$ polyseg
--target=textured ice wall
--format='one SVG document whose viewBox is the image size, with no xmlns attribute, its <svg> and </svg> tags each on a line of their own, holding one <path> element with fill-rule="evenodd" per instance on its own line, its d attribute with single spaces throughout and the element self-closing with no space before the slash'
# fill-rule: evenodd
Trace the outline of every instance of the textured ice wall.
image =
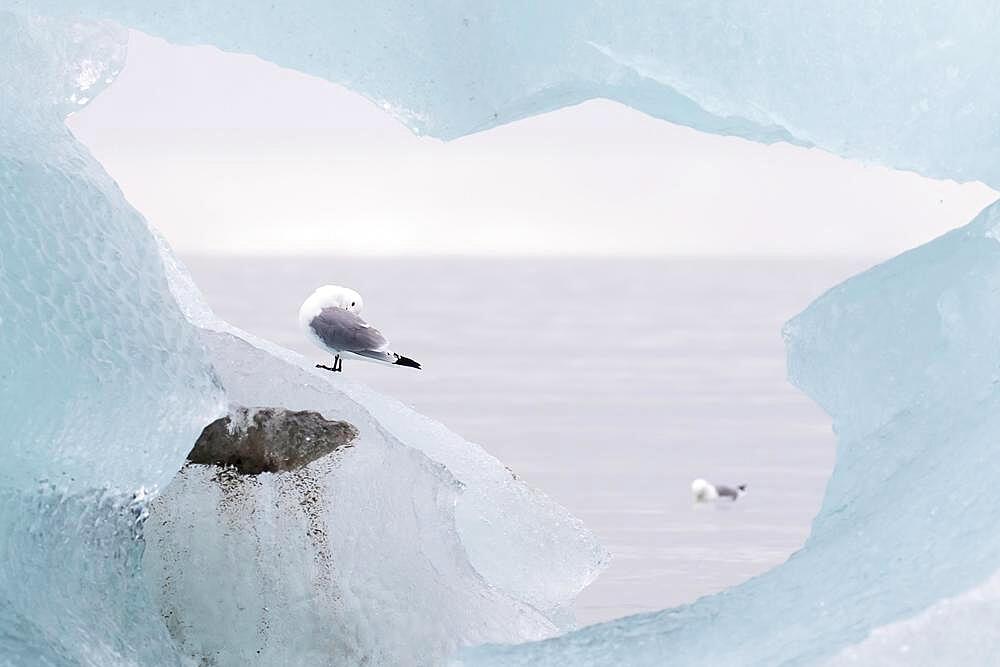
<svg viewBox="0 0 1000 667">
<path fill-rule="evenodd" d="M 578 4 L 507 3 L 496 8 L 470 4 L 345 6 L 322 3 L 127 3 L 120 0 L 0 0 L 16 13 L 110 18 L 178 42 L 199 42 L 245 51 L 349 85 L 366 94 L 416 129 L 447 138 L 601 94 L 652 114 L 705 130 L 765 140 L 785 138 L 927 174 L 998 183 L 996 61 L 997 7 L 982 1 L 957 7 L 933 3 L 813 3 L 800 8 L 778 2 Z M 797 379 L 834 415 L 842 434 L 841 457 L 826 505 L 807 548 L 780 569 L 731 591 L 684 608 L 592 628 L 546 644 L 476 654 L 485 660 L 567 659 L 566 650 L 582 663 L 621 662 L 660 664 L 666 655 L 681 661 L 717 656 L 762 663 L 819 659 L 862 637 L 869 628 L 917 613 L 934 600 L 981 582 L 996 570 L 995 503 L 981 472 L 991 461 L 986 445 L 992 438 L 994 345 L 992 224 L 980 221 L 965 233 L 944 238 L 836 290 L 794 324 L 791 361 Z M 37 131 L 54 112 L 18 101 L 13 75 L 1 79 L 4 158 L 25 161 L 26 131 L 40 156 L 51 150 L 57 164 L 67 158 L 57 136 Z M 2 65 L 31 83 L 45 74 L 48 55 L 96 47 L 91 39 L 39 41 L 38 23 L 10 18 Z M 17 616 L 23 636 L 44 636 Z M 54 448 L 74 470 L 70 446 Z M 84 478 L 108 474 L 76 464 Z M 44 458 L 18 452 L 40 470 Z M 124 480 L 147 476 L 112 468 Z M 48 237 L 40 247 L 59 248 L 58 241 Z M 33 386 L 22 378 L 3 387 Z M 12 412 L 16 426 L 30 413 Z M 113 436 L 128 428 L 112 420 Z M 55 65 L 60 76 L 75 70 Z M 19 181 L 13 191 L 33 186 Z"/>
<path fill-rule="evenodd" d="M 176 663 L 175 652 L 148 599 L 138 566 L 142 551 L 138 536 L 145 502 L 142 489 L 166 485 L 205 422 L 222 408 L 221 398 L 195 330 L 186 321 L 169 293 L 156 246 L 140 216 L 127 204 L 114 183 L 63 126 L 63 116 L 103 88 L 121 67 L 125 53 L 125 31 L 110 25 L 82 25 L 0 12 L 0 453 L 0 664 L 91 665 Z"/>
<path fill-rule="evenodd" d="M 113 182 L 63 127 L 63 118 L 109 84 L 125 59 L 125 31 L 111 24 L 42 17 L 19 1 L 0 13 L 0 378 L 0 445 L 5 455 L 0 487 L 0 664 L 178 664 L 183 653 L 222 664 L 329 661 L 427 664 L 469 643 L 534 639 L 555 633 L 569 601 L 600 570 L 607 556 L 581 524 L 549 500 L 512 479 L 499 462 L 441 427 L 360 387 L 336 388 L 272 346 L 255 347 L 228 331 L 205 338 L 186 318 L 203 323 L 213 318 L 201 302 L 186 291 L 178 304 L 169 290 L 164 261 L 176 279 L 175 265 Z M 174 513 L 170 532 L 159 522 L 150 532 L 152 548 L 143 556 L 147 492 L 168 484 L 203 427 L 224 411 L 225 399 L 290 407 L 315 407 L 363 423 L 366 446 L 347 467 L 323 468 L 315 481 L 325 500 L 316 519 L 330 539 L 323 552 L 336 566 L 336 574 L 300 571 L 308 551 L 296 501 L 275 477 L 263 477 L 253 495 L 270 511 L 251 512 L 255 503 L 239 507 L 235 521 L 249 530 L 228 533 L 219 521 L 216 486 L 185 472 L 157 506 Z M 274 603 L 264 636 L 259 634 L 257 610 Z M 243 563 L 268 576 L 249 584 Z M 160 618 L 168 610 L 172 640 Z M 304 547 L 293 557 L 286 552 L 290 544 Z M 219 587 L 204 579 L 211 570 Z"/>
<path fill-rule="evenodd" d="M 0 6 L 111 19 L 178 43 L 203 43 L 250 54 L 346 85 L 370 97 L 417 131 L 448 139 L 597 96 L 614 99 L 661 118 L 700 129 L 768 141 L 788 139 L 930 175 L 1000 184 L 1000 138 L 995 131 L 1000 94 L 993 83 L 1000 60 L 996 47 L 1000 6 L 986 0 L 973 0 L 956 5 L 925 0 L 910 1 L 824 0 L 801 5 L 778 0 L 579 2 L 418 2 L 336 3 L 313 0 L 265 2 L 163 0 L 152 4 L 115 0 L 0 0 Z"/>
<path fill-rule="evenodd" d="M 0 486 L 32 489 L 41 479 L 74 491 L 107 485 L 126 490 L 163 485 L 173 475 L 203 425 L 221 407 L 221 392 L 215 385 L 194 328 L 187 323 L 168 291 L 157 247 L 143 219 L 130 207 L 113 181 L 64 128 L 63 116 L 101 89 L 124 63 L 126 33 L 108 25 L 61 24 L 47 19 L 25 19 L 0 12 L 0 241 L 0 360 L 0 441 L 4 456 Z M 101 442 L 101 465 L 95 465 L 92 443 Z"/>
<path fill-rule="evenodd" d="M 184 270 L 164 249 L 168 278 L 185 313 L 203 329 L 203 340 L 231 401 L 245 405 L 275 405 L 317 411 L 330 418 L 347 420 L 360 430 L 356 445 L 333 460 L 322 459 L 307 466 L 303 480 L 268 474 L 240 481 L 216 479 L 202 467 L 187 468 L 153 505 L 147 528 L 148 547 L 144 563 L 152 590 L 186 653 L 211 657 L 220 664 L 315 664 L 323 655 L 335 664 L 434 664 L 461 647 L 489 641 L 518 641 L 555 635 L 565 607 L 604 565 L 608 556 L 582 524 L 549 499 L 518 481 L 494 457 L 403 405 L 340 376 L 316 370 L 300 356 L 238 331 L 213 317 Z"/>
<path fill-rule="evenodd" d="M 913 618 L 878 628 L 863 642 L 846 648 L 823 665 L 830 667 L 845 667 L 861 665 L 876 665 L 880 667 L 936 667 L 945 664 L 988 667 L 996 663 L 996 656 L 1000 654 L 1000 635 L 996 631 L 1000 617 L 1000 575 L 994 575 L 987 583 L 961 595 L 940 600 Z"/>
<path fill-rule="evenodd" d="M 445 468 L 387 434 L 368 412 L 318 375 L 264 352 L 231 333 L 206 333 L 212 356 L 235 401 L 317 410 L 355 425 L 361 433 L 351 450 L 312 463 L 301 473 L 218 479 L 211 468 L 196 465 L 185 469 L 151 508 L 144 568 L 173 633 L 192 656 L 206 656 L 220 665 L 434 664 L 460 647 L 490 641 L 519 641 L 556 635 L 557 627 L 541 613 L 490 584 L 471 566 L 455 524 L 455 506 L 464 488 Z M 579 559 L 564 565 L 575 571 L 584 563 Z M 559 579 L 554 562 L 545 570 Z"/>
<path fill-rule="evenodd" d="M 472 565 L 491 584 L 538 609 L 558 623 L 562 619 L 573 626 L 573 614 L 569 607 L 579 592 L 592 581 L 607 564 L 609 555 L 583 523 L 542 493 L 513 478 L 511 472 L 497 459 L 450 431 L 441 424 L 419 414 L 397 401 L 383 397 L 362 384 L 343 382 L 338 386 L 346 395 L 369 410 L 379 425 L 396 439 L 418 449 L 432 460 L 444 466 L 463 486 L 455 507 L 456 528 Z"/>
<path fill-rule="evenodd" d="M 33 493 L 0 490 L 0 617 L 0 665 L 15 667 L 36 666 L 181 665 L 163 623 L 156 622 L 158 610 L 149 600 L 140 568 L 143 544 L 138 540 L 147 499 L 141 494 L 127 495 L 95 490 L 66 495 L 45 487 Z"/>
</svg>

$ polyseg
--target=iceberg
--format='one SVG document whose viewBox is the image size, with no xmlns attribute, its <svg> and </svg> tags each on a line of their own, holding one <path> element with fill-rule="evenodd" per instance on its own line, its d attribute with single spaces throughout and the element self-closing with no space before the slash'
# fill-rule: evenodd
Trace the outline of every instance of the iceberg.
<svg viewBox="0 0 1000 667">
<path fill-rule="evenodd" d="M 512 479 L 501 463 L 445 428 L 360 385 L 315 374 L 300 358 L 216 320 L 180 266 L 103 170 L 66 130 L 62 119 L 98 94 L 124 65 L 128 26 L 172 40 L 248 53 L 352 87 L 419 133 L 449 139 L 597 96 L 615 99 L 664 120 L 758 141 L 789 141 L 932 176 L 1000 185 L 995 90 L 997 8 L 979 0 L 956 9 L 936 3 L 694 3 L 443 3 L 133 3 L 122 0 L 0 0 L 0 442 L 6 462 L 0 478 L 0 663 L 66 665 L 237 663 L 436 663 L 455 655 L 462 665 L 683 664 L 715 658 L 746 664 L 887 663 L 905 653 L 907 664 L 987 660 L 969 648 L 996 646 L 990 629 L 1000 554 L 995 528 L 1000 508 L 989 474 L 998 420 L 1000 210 L 993 204 L 966 227 L 865 272 L 824 295 L 786 326 L 790 378 L 832 415 L 839 440 L 836 467 L 808 542 L 788 562 L 747 583 L 688 605 L 569 632 L 568 605 L 608 558 L 584 526 L 541 494 Z M 320 458 L 293 475 L 265 472 L 233 486 L 183 461 L 202 429 L 240 405 L 312 410 L 358 429 L 357 445 L 335 458 Z M 255 582 L 239 576 L 233 562 L 262 574 Z"/>
<path fill-rule="evenodd" d="M 178 262 L 108 176 L 64 126 L 65 114 L 84 105 L 114 78 L 125 60 L 127 32 L 116 24 L 0 11 L 0 360 L 0 437 L 6 462 L 0 480 L 0 664 L 117 665 L 243 664 L 316 664 L 398 663 L 432 664 L 465 644 L 546 638 L 573 624 L 568 604 L 605 564 L 608 555 L 581 523 L 545 496 L 513 478 L 500 461 L 401 404 L 311 368 L 303 359 L 216 321 Z M 301 476 L 265 472 L 237 484 L 238 501 L 219 497 L 223 488 L 208 467 L 181 467 L 204 427 L 233 411 L 235 405 L 266 405 L 293 410 L 310 409 L 347 422 L 360 434 L 349 455 L 311 461 Z"/>
<path fill-rule="evenodd" d="M 0 251 L 2 255 L 0 358 L 5 362 L 0 409 L 7 461 L 0 476 L 4 488 L 32 488 L 41 479 L 70 491 L 109 485 L 121 489 L 164 486 L 182 462 L 192 438 L 220 410 L 222 393 L 195 333 L 168 292 L 157 245 L 140 215 L 128 204 L 115 184 L 63 126 L 62 117 L 107 85 L 124 62 L 126 32 L 108 25 L 63 24 L 2 14 L 0 20 L 4 92 L 0 113 L 3 131 L 0 143 Z M 95 466 L 93 443 L 100 443 L 101 466 Z M 50 76 L 58 86 L 48 87 Z"/>
<path fill-rule="evenodd" d="M 958 8 L 928 1 L 844 2 L 824 0 L 799 8 L 777 0 L 753 3 L 726 1 L 660 3 L 642 0 L 625 3 L 511 1 L 486 8 L 474 1 L 434 2 L 325 3 L 312 0 L 276 5 L 259 2 L 132 3 L 125 0 L 0 0 L 0 8 L 18 13 L 109 20 L 181 44 L 209 44 L 228 51 L 246 53 L 341 84 L 363 94 L 417 132 L 446 140 L 596 97 L 614 99 L 653 116 L 705 131 L 768 142 L 789 141 L 936 177 L 1000 183 L 994 113 L 1000 102 L 990 84 L 1000 58 L 995 49 L 997 6 L 984 0 L 971 0 Z"/>
<path fill-rule="evenodd" d="M 0 442 L 5 462 L 0 477 L 0 661 L 5 664 L 180 664 L 162 623 L 149 623 L 159 615 L 147 597 L 139 563 L 142 551 L 138 537 L 148 493 L 169 483 L 205 420 L 215 418 L 223 408 L 223 394 L 200 341 L 169 292 L 156 241 L 112 181 L 63 126 L 63 116 L 97 93 L 124 63 L 126 32 L 108 24 L 80 24 L 0 13 L 0 380 Z"/>
<path fill-rule="evenodd" d="M 360 433 L 349 450 L 336 459 L 322 458 L 306 466 L 302 477 L 266 473 L 220 485 L 217 468 L 185 467 L 150 507 L 143 564 L 161 609 L 168 609 L 174 633 L 189 656 L 210 656 L 220 664 L 317 664 L 332 656 L 337 664 L 432 664 L 460 647 L 492 640 L 518 641 L 553 636 L 566 624 L 568 602 L 605 567 L 607 555 L 583 524 L 542 494 L 517 481 L 498 460 L 405 406 L 341 377 L 315 370 L 305 359 L 221 322 L 206 308 L 189 276 L 163 246 L 169 285 L 195 325 L 231 402 L 240 405 L 282 405 L 344 419 Z M 205 594 L 206 580 L 227 595 Z M 260 576 L 247 577 L 247 566 Z"/>
<path fill-rule="evenodd" d="M 822 506 L 804 547 L 784 564 L 744 584 L 686 606 L 594 626 L 537 644 L 473 649 L 462 664 L 490 665 L 607 664 L 657 665 L 667 656 L 679 665 L 717 659 L 747 665 L 844 663 L 885 664 L 905 648 L 905 664 L 950 664 L 971 653 L 970 637 L 981 647 L 997 642 L 987 614 L 970 624 L 974 612 L 996 608 L 996 577 L 1000 569 L 1000 542 L 994 532 L 1000 509 L 993 478 L 983 472 L 991 465 L 1000 428 L 1000 313 L 994 303 L 1000 284 L 1000 203 L 989 206 L 970 224 L 874 268 L 830 290 L 785 326 L 791 379 L 833 416 L 838 438 L 837 460 Z M 968 664 L 991 664 L 994 654 L 986 651 Z M 928 624 L 936 627 L 935 635 L 926 634 Z M 952 623 L 938 629 L 939 619 Z"/>
</svg>

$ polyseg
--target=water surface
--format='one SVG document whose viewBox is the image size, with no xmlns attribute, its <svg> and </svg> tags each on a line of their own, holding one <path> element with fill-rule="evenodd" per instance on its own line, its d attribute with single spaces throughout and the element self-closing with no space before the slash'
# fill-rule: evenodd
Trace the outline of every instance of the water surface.
<svg viewBox="0 0 1000 667">
<path fill-rule="evenodd" d="M 347 361 L 343 371 L 439 420 L 497 456 L 527 482 L 543 490 L 584 520 L 614 555 L 610 568 L 580 596 L 576 611 L 582 624 L 676 605 L 734 584 L 784 561 L 805 539 L 831 469 L 835 447 L 828 417 L 786 381 L 781 325 L 827 288 L 867 266 L 865 261 L 747 260 L 499 259 L 220 258 L 184 257 L 214 311 L 233 324 L 320 361 L 330 362 L 297 331 L 297 311 L 302 300 L 320 283 L 351 285 L 365 297 L 365 317 L 387 334 L 397 351 L 424 363 L 423 372 Z M 749 483 L 750 493 L 737 503 L 694 509 L 688 487 L 695 476 L 719 483 Z"/>
</svg>

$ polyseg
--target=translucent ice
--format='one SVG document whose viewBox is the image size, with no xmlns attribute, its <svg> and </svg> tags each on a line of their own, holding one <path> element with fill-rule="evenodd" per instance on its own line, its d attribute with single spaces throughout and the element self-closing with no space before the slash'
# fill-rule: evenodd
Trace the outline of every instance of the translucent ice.
<svg viewBox="0 0 1000 667">
<path fill-rule="evenodd" d="M 156 242 L 107 176 L 64 130 L 61 118 L 96 95 L 122 65 L 124 32 L 106 19 L 174 40 L 247 52 L 353 87 L 418 131 L 446 139 L 596 96 L 610 97 L 662 118 L 708 131 L 765 141 L 788 140 L 931 175 L 1000 184 L 996 30 L 999 9 L 991 3 L 831 2 L 528 3 L 275 3 L 94 0 L 0 0 L 0 444 L 6 457 L 0 480 L 0 660 L 12 664 L 172 664 L 184 654 L 211 654 L 223 662 L 259 659 L 239 644 L 265 616 L 248 612 L 224 624 L 225 610 L 241 604 L 279 606 L 290 614 L 268 626 L 270 660 L 305 659 L 332 646 L 315 644 L 294 655 L 285 642 L 309 623 L 287 589 L 263 581 L 207 600 L 192 557 L 233 586 L 223 547 L 315 595 L 307 607 L 342 633 L 331 639 L 337 656 L 397 660 L 404 650 L 426 662 L 473 641 L 511 641 L 548 635 L 572 595 L 593 576 L 604 556 L 586 531 L 542 496 L 512 482 L 499 463 L 435 425 L 361 387 L 316 377 L 282 352 L 210 322 L 211 314 L 174 279 L 180 305 L 171 298 Z M 992 648 L 990 629 L 969 630 L 971 608 L 992 616 L 992 585 L 1000 564 L 1000 504 L 990 472 L 1000 416 L 1000 322 L 995 295 L 1000 289 L 999 213 L 991 206 L 971 225 L 874 269 L 828 293 L 788 326 L 791 377 L 833 415 L 841 439 L 837 467 L 807 546 L 784 565 L 735 589 L 674 610 L 620 620 L 536 644 L 471 649 L 462 660 L 482 664 L 682 664 L 714 658 L 745 665 L 886 659 L 894 650 L 906 652 L 910 664 L 970 655 L 953 637 L 961 632 Z M 210 535 L 224 535 L 211 482 L 187 471 L 161 497 L 163 511 L 204 511 L 188 533 L 160 527 L 143 555 L 144 488 L 165 487 L 202 426 L 222 412 L 226 399 L 254 404 L 280 401 L 351 416 L 370 446 L 317 475 L 318 487 L 355 505 L 325 506 L 319 518 L 344 569 L 334 570 L 337 595 L 323 600 L 315 571 L 296 579 L 276 548 L 290 539 L 303 558 L 310 546 L 266 517 L 294 520 L 294 499 L 268 476 L 246 494 L 246 503 L 277 503 L 257 521 L 238 513 L 246 532 L 213 549 Z M 921 630 L 935 621 L 956 631 L 948 636 Z M 398 523 L 407 500 L 416 500 L 407 525 Z M 159 616 L 176 609 L 170 636 Z M 192 552 L 175 548 L 186 538 L 199 538 Z M 199 333 L 181 314 L 212 330 Z"/>
<path fill-rule="evenodd" d="M 0 106 L 0 354 L 0 442 L 4 455 L 0 487 L 31 488 L 44 479 L 59 488 L 78 490 L 108 485 L 122 490 L 163 485 L 171 478 L 206 420 L 219 412 L 223 403 L 194 328 L 188 324 L 168 291 L 157 247 L 140 215 L 128 205 L 117 186 L 62 125 L 65 113 L 102 88 L 123 64 L 126 34 L 118 27 L 70 24 L 0 13 L 0 69 L 4 94 Z M 95 460 L 94 443 L 100 443 L 100 461 Z"/>
<path fill-rule="evenodd" d="M 203 329 L 203 340 L 230 400 L 242 405 L 275 405 L 315 411 L 351 423 L 361 432 L 355 446 L 335 459 L 320 459 L 305 468 L 306 479 L 267 474 L 221 484 L 217 475 L 203 468 L 186 468 L 151 507 L 146 563 L 154 594 L 167 612 L 175 634 L 192 655 L 212 655 L 224 665 L 246 660 L 306 664 L 322 655 L 338 656 L 344 665 L 372 659 L 376 664 L 433 663 L 461 646 L 488 641 L 512 641 L 552 636 L 565 616 L 564 607 L 601 570 L 607 557 L 588 530 L 549 499 L 516 481 L 499 461 L 430 420 L 349 380 L 313 369 L 301 357 L 241 332 L 216 319 L 203 305 L 187 274 L 166 254 L 169 282 L 188 316 Z M 206 572 L 214 591 L 229 591 L 226 595 L 205 592 Z M 234 561 L 262 575 L 250 578 Z"/>
<path fill-rule="evenodd" d="M 789 140 L 936 176 L 1000 184 L 1000 139 L 994 131 L 1000 95 L 992 84 L 1000 59 L 995 46 L 1000 6 L 983 0 L 954 5 L 928 1 L 825 0 L 801 6 L 780 0 L 696 2 L 535 2 L 516 0 L 484 6 L 479 2 L 417 3 L 399 1 L 343 4 L 305 0 L 277 5 L 226 0 L 196 3 L 173 0 L 151 4 L 116 0 L 0 0 L 1 7 L 111 19 L 178 43 L 203 43 L 250 54 L 343 84 L 363 93 L 417 131 L 449 139 L 593 97 L 614 99 L 661 118 L 711 132 L 738 135 L 764 141 Z"/>
<path fill-rule="evenodd" d="M 493 640 L 515 641 L 551 636 L 558 629 L 544 614 L 491 585 L 471 566 L 455 524 L 455 509 L 463 488 L 446 469 L 389 435 L 365 410 L 309 370 L 294 368 L 228 332 L 208 335 L 213 357 L 234 399 L 318 410 L 350 421 L 362 432 L 354 446 L 336 457 L 319 459 L 300 472 L 241 477 L 201 465 L 185 468 L 151 507 L 144 568 L 172 633 L 191 656 L 209 656 L 219 665 L 258 664 L 432 664 L 458 647 Z M 263 380 L 241 385 L 238 377 L 248 370 Z"/>
<path fill-rule="evenodd" d="M 138 540 L 146 490 L 169 482 L 204 422 L 223 408 L 222 396 L 194 328 L 189 325 L 169 292 L 156 245 L 140 216 L 126 203 L 117 187 L 63 127 L 63 116 L 102 88 L 123 64 L 125 31 L 109 25 L 84 25 L 0 13 L 0 453 L 0 664 L 172 664 L 175 652 L 148 599 L 139 568 L 142 546 Z"/>
<path fill-rule="evenodd" d="M 159 611 L 149 598 L 140 568 L 143 546 L 139 539 L 146 501 L 141 493 L 130 496 L 99 490 L 68 494 L 45 486 L 34 492 L 0 491 L 0 611 L 0 664 L 15 667 L 27 665 L 181 665 L 164 625 L 158 621 Z"/>
<path fill-rule="evenodd" d="M 970 649 L 951 632 L 936 631 L 939 641 L 921 629 L 940 620 L 956 632 L 991 647 L 996 640 L 987 622 L 996 606 L 995 583 L 950 602 L 942 602 L 982 583 L 1000 571 L 1000 502 L 992 469 L 1000 423 L 1000 310 L 995 306 L 1000 283 L 1000 204 L 994 204 L 968 225 L 852 279 L 828 292 L 786 326 L 791 378 L 833 415 L 839 438 L 837 463 L 822 507 L 806 545 L 785 564 L 741 586 L 676 609 L 595 626 L 544 643 L 507 648 L 487 647 L 467 654 L 468 665 L 618 664 L 657 665 L 667 656 L 679 664 L 713 661 L 766 665 L 810 663 L 839 653 L 839 662 L 869 656 L 872 665 L 897 650 L 908 649 L 905 664 L 951 664 Z M 971 608 L 985 612 L 978 626 L 963 628 Z M 856 650 L 848 648 L 874 629 L 892 623 Z M 932 605 L 931 609 L 913 621 L 899 622 Z M 995 654 L 982 653 L 986 665 Z"/>
<path fill-rule="evenodd" d="M 125 31 L 118 26 L 0 12 L 0 441 L 4 456 L 0 491 L 0 664 L 180 664 L 189 656 L 225 665 L 250 660 L 310 664 L 321 654 L 333 662 L 430 663 L 463 644 L 543 638 L 557 632 L 567 604 L 601 567 L 607 556 L 585 529 L 562 509 L 512 478 L 497 460 L 430 421 L 361 387 L 340 386 L 301 367 L 303 362 L 264 342 L 256 346 L 215 320 L 180 275 L 173 260 L 106 174 L 62 126 L 65 114 L 83 105 L 115 76 L 125 57 Z M 315 524 L 302 525 L 300 501 L 277 476 L 261 475 L 250 494 L 271 511 L 219 514 L 218 487 L 189 469 L 171 482 L 200 432 L 232 402 L 314 408 L 356 421 L 364 438 L 350 460 L 314 470 Z M 320 560 L 336 570 L 303 571 L 317 529 L 327 535 Z M 151 507 L 149 494 L 168 488 Z M 233 532 L 227 518 L 247 530 Z"/>
</svg>

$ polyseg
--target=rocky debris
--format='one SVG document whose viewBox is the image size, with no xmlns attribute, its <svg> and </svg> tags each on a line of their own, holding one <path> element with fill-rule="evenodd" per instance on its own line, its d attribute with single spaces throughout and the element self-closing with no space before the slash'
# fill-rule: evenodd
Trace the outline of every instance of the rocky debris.
<svg viewBox="0 0 1000 667">
<path fill-rule="evenodd" d="M 234 407 L 228 416 L 218 419 L 205 427 L 187 458 L 190 463 L 228 467 L 243 475 L 254 475 L 266 472 L 278 473 L 301 469 L 313 461 L 339 449 L 352 446 L 358 435 L 357 429 L 350 423 L 325 419 L 320 413 L 312 411 L 291 411 L 281 408 L 264 407 L 256 408 Z"/>
</svg>

